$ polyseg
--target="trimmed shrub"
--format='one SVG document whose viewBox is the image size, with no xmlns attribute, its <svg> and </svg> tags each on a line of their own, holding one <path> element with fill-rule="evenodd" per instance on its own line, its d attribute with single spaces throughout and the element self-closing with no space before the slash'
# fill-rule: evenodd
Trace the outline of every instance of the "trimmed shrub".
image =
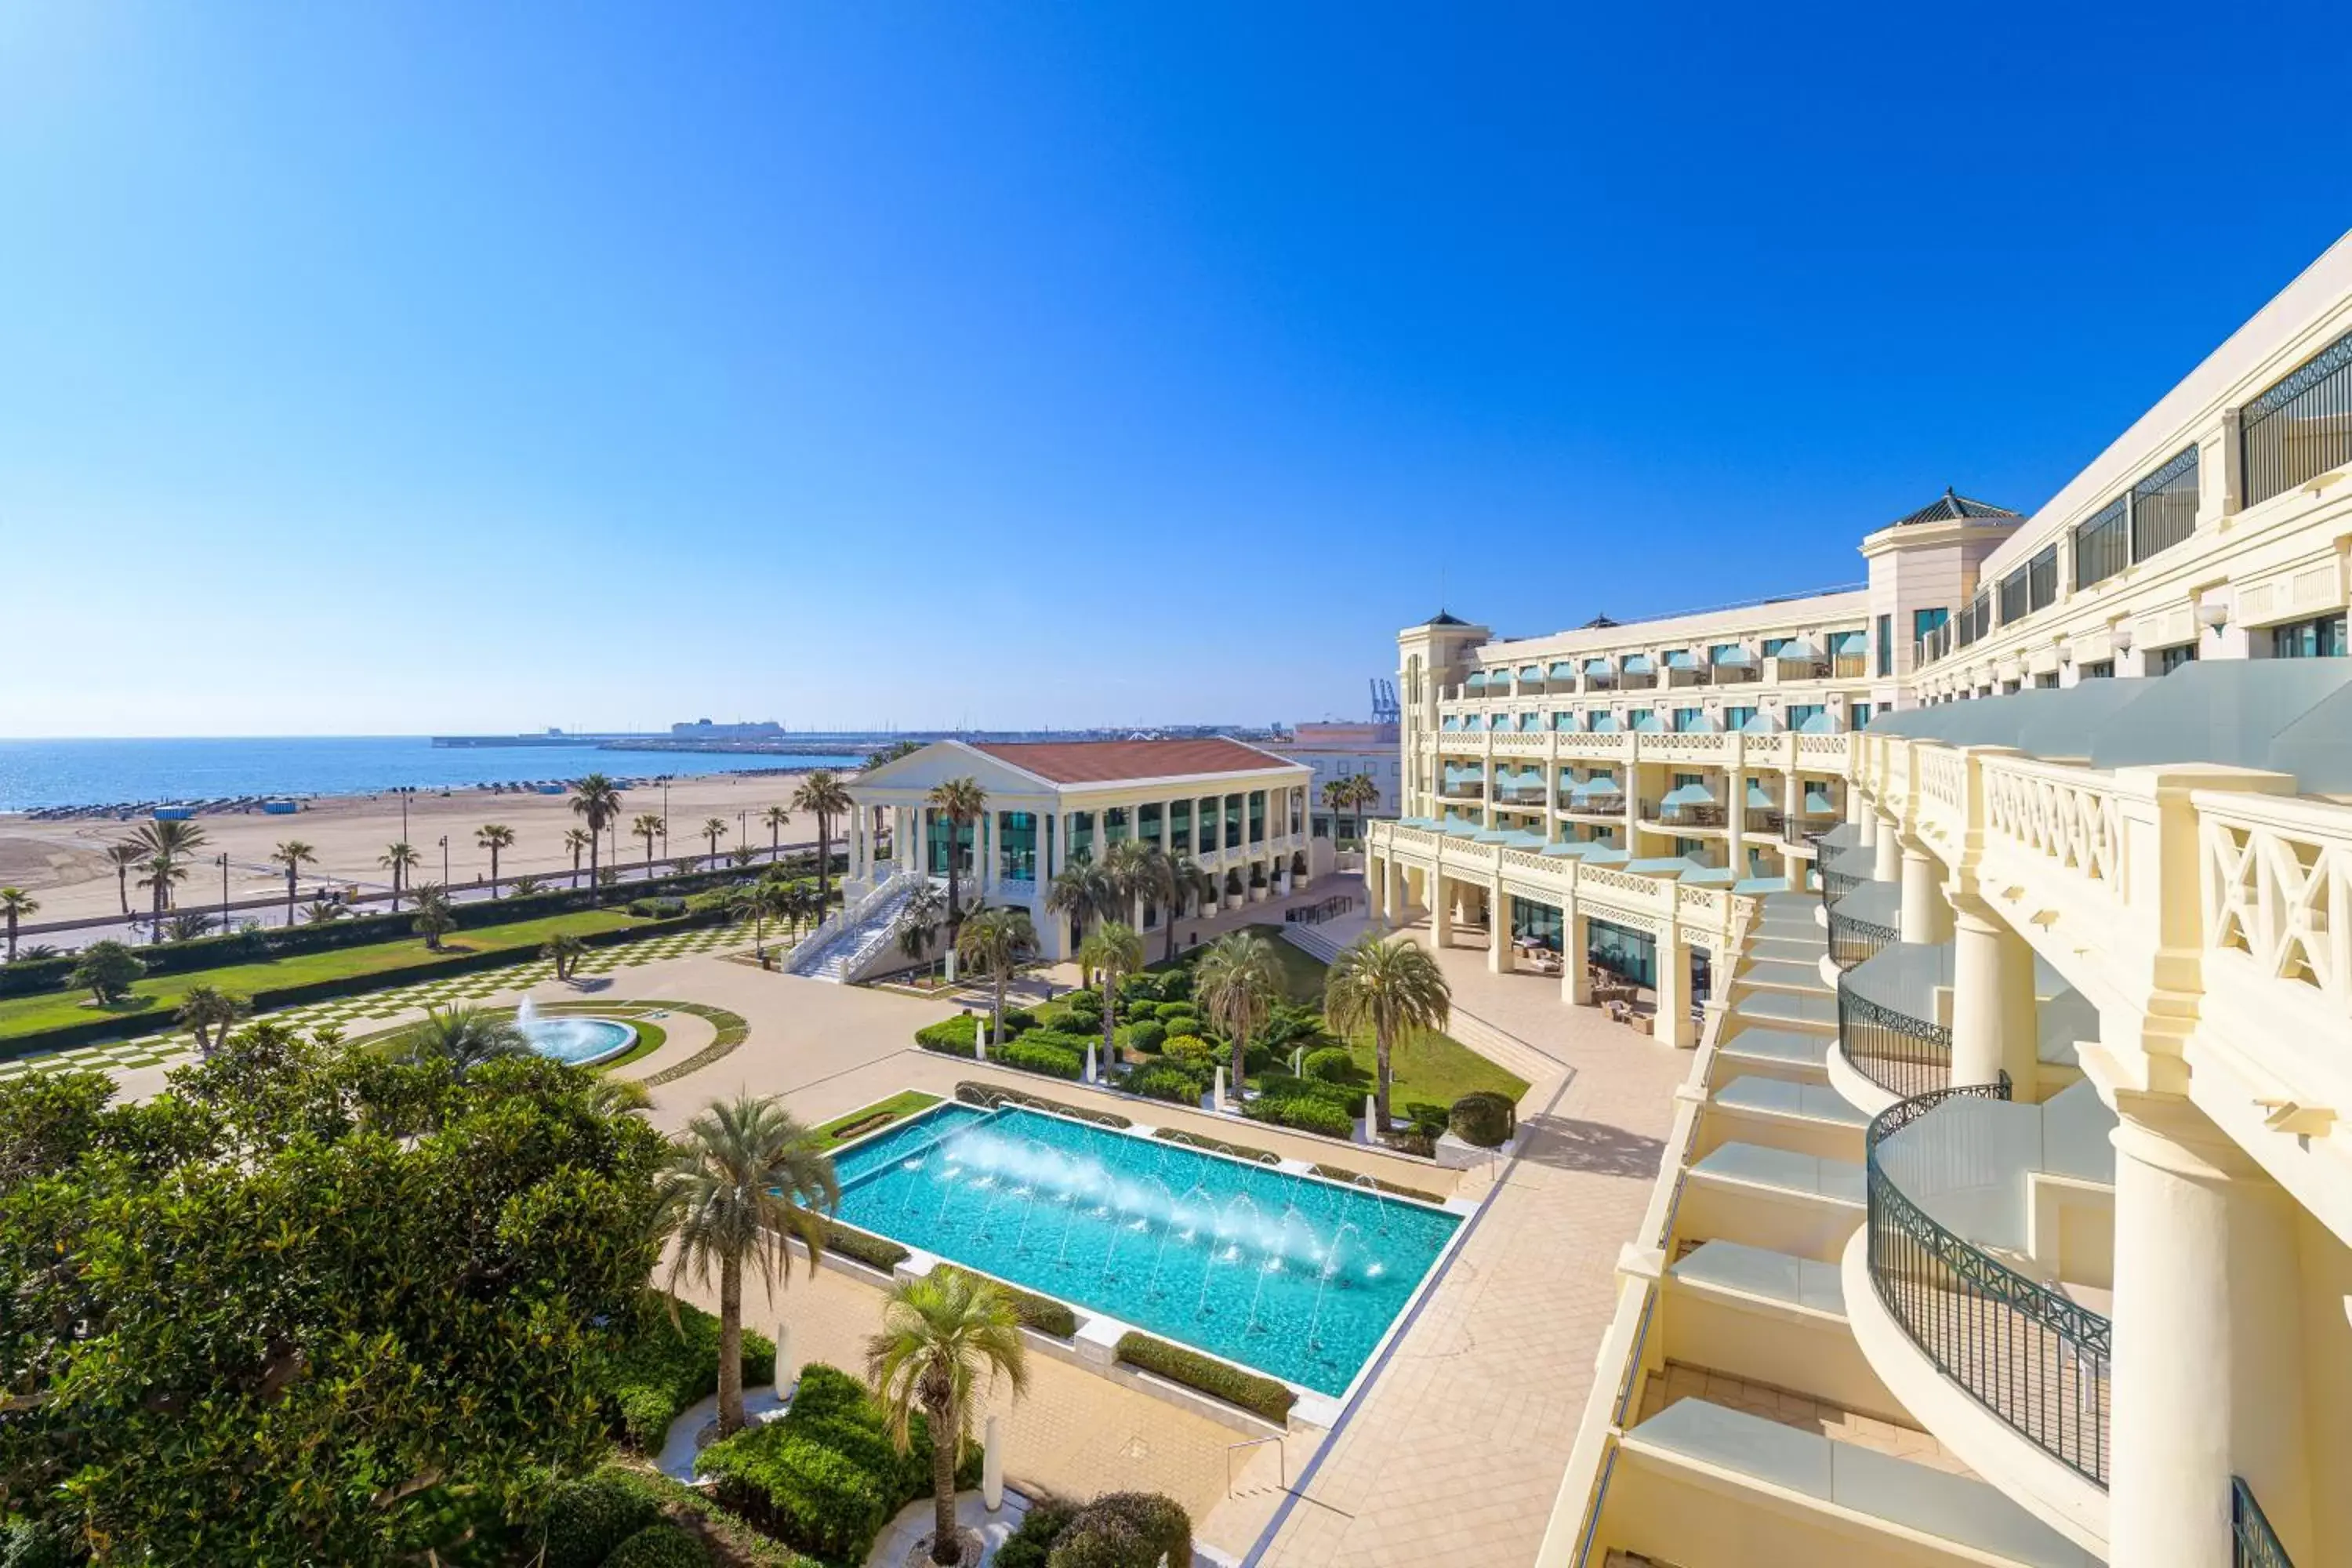
<svg viewBox="0 0 2352 1568">
<path fill-rule="evenodd" d="M 654 1523 L 626 1539 L 604 1562 L 603 1568 L 708 1568 L 711 1559 L 696 1536 L 676 1525 L 665 1521 Z"/>
<path fill-rule="evenodd" d="M 1117 1032 L 1115 1037 L 1118 1045 L 1139 1052 L 1152 1054 L 1159 1052 L 1167 1037 L 1165 1027 L 1154 1021 L 1139 1021 L 1123 1026 Z"/>
<path fill-rule="evenodd" d="M 991 1059 L 997 1064 L 1068 1080 L 1079 1079 L 1083 1071 L 1083 1045 L 1075 1050 L 1039 1041 L 1050 1031 L 1040 1031 L 1007 1042 Z"/>
<path fill-rule="evenodd" d="M 1259 1040 L 1271 1051 L 1277 1052 L 1286 1058 L 1297 1048 L 1317 1049 L 1330 1043 L 1331 1037 L 1318 1011 L 1311 1007 L 1281 1005 L 1274 1009 L 1265 1027 L 1259 1031 Z"/>
<path fill-rule="evenodd" d="M 559 1483 L 550 1496 L 542 1520 L 545 1545 L 545 1568 L 597 1568 L 623 1542 L 660 1520 L 661 1509 L 648 1490 L 625 1473 L 610 1468 L 576 1479 Z"/>
<path fill-rule="evenodd" d="M 1122 1016 L 1131 1021 L 1139 1021 L 1158 1018 L 1160 1003 L 1147 998 L 1138 998 L 1131 1001 L 1122 1001 Z"/>
<path fill-rule="evenodd" d="M 1074 990 L 1059 999 L 1065 1010 L 1065 1016 L 1070 1022 L 1083 1027 L 1099 1028 L 1102 1016 L 1102 1002 L 1098 994 L 1090 990 Z"/>
<path fill-rule="evenodd" d="M 910 1255 L 908 1248 L 892 1240 L 845 1226 L 828 1218 L 823 1220 L 825 1249 L 887 1273 Z M 772 1344 L 768 1351 L 772 1370 L 773 1352 Z"/>
<path fill-rule="evenodd" d="M 717 1392 L 720 1323 L 715 1316 L 685 1302 L 678 1303 L 676 1327 L 670 1320 L 667 1297 L 649 1290 L 640 1305 L 638 1319 L 619 1348 L 605 1363 L 598 1380 L 611 1421 L 631 1445 L 644 1451 L 658 1450 L 673 1421 L 695 1402 Z M 773 1383 L 775 1346 L 765 1336 L 745 1330 L 740 1364 L 746 1387 Z"/>
<path fill-rule="evenodd" d="M 1160 995 L 1157 978 L 1150 973 L 1135 973 L 1123 977 L 1118 986 L 1118 994 L 1122 1013 L 1131 1005 L 1139 1002 L 1156 1005 Z"/>
<path fill-rule="evenodd" d="M 1064 1302 L 992 1279 L 989 1282 L 1011 1301 L 1023 1326 L 1038 1332 L 1064 1339 L 1070 1339 L 1077 1330 L 1077 1320 L 1075 1311 Z"/>
<path fill-rule="evenodd" d="M 1474 1091 L 1456 1099 L 1451 1109 L 1448 1124 L 1454 1135 L 1479 1147 L 1495 1148 L 1507 1141 L 1516 1130 L 1516 1106 L 1508 1098 L 1492 1091 Z"/>
<path fill-rule="evenodd" d="M 1140 1493 L 1115 1493 L 1103 1495 L 1086 1506 L 1058 1535 L 1045 1560 L 1048 1568 L 1153 1568 L 1161 1563 L 1190 1563 L 1192 1551 L 1191 1522 L 1182 1507 L 1163 1495 Z"/>
<path fill-rule="evenodd" d="M 992 1561 L 993 1568 L 1045 1568 L 1051 1548 L 1080 1511 L 1076 1504 L 1050 1497 L 1034 1499 L 1020 1526 L 1003 1542 Z"/>
<path fill-rule="evenodd" d="M 1351 1055 L 1344 1047 L 1328 1047 L 1310 1051 L 1301 1061 L 1303 1077 L 1320 1082 L 1333 1084 L 1352 1083 L 1358 1076 L 1358 1069 Z"/>
<path fill-rule="evenodd" d="M 1162 1063 L 1131 1072 L 1122 1086 L 1129 1092 L 1162 1101 L 1197 1107 L 1204 1091 L 1202 1080 L 1180 1066 Z"/>
<path fill-rule="evenodd" d="M 1189 1349 L 1139 1332 L 1129 1332 L 1117 1342 L 1116 1358 L 1121 1362 L 1236 1405 L 1278 1424 L 1286 1424 L 1296 1396 L 1286 1384 Z"/>
<path fill-rule="evenodd" d="M 1337 1138 L 1350 1138 L 1354 1131 L 1354 1120 L 1348 1111 L 1325 1100 L 1315 1098 L 1281 1099 L 1263 1098 L 1248 1101 L 1242 1110 L 1250 1120 Z"/>
<path fill-rule="evenodd" d="M 1329 1103 L 1352 1112 L 1361 1108 L 1362 1093 L 1342 1086 L 1277 1071 L 1267 1071 L 1256 1079 L 1257 1091 L 1263 1098 L 1286 1100 L 1314 1100 Z"/>
<path fill-rule="evenodd" d="M 1008 1005 L 1003 1014 L 1003 1022 L 1004 1030 L 1008 1037 L 1037 1028 L 1039 1022 L 1038 1016 L 1033 1009 Z"/>
<path fill-rule="evenodd" d="M 673 896 L 656 896 L 633 900 L 626 907 L 627 912 L 639 918 L 655 919 L 675 919 L 688 912 L 688 903 L 685 899 Z"/>
<path fill-rule="evenodd" d="M 1170 1061 L 1211 1071 L 1226 1055 L 1198 1035 L 1179 1034 L 1164 1039 L 1161 1049 L 1162 1055 Z"/>
<path fill-rule="evenodd" d="M 925 1049 L 941 1053 L 971 1057 L 975 1054 L 981 1021 L 977 1015 L 961 1015 L 918 1029 L 914 1037 L 918 1045 Z"/>
<path fill-rule="evenodd" d="M 1193 977 L 1189 964 L 1180 963 L 1174 967 L 1154 971 L 1157 977 L 1156 993 L 1162 1004 L 1189 1002 L 1192 994 Z"/>
<path fill-rule="evenodd" d="M 1434 1140 L 1431 1135 L 1416 1128 L 1382 1131 L 1377 1139 L 1381 1145 L 1395 1152 L 1425 1159 L 1433 1157 L 1435 1151 Z"/>
<path fill-rule="evenodd" d="M 1196 1006 L 1189 1001 L 1161 1003 L 1156 1015 L 1158 1021 L 1166 1026 L 1171 1034 L 1187 1031 L 1198 1032 L 1201 1016 Z"/>
</svg>

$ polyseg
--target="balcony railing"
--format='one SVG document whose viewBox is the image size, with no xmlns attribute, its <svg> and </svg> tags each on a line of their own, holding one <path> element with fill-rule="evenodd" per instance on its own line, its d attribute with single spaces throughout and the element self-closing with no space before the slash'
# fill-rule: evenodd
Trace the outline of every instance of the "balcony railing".
<svg viewBox="0 0 2352 1568">
<path fill-rule="evenodd" d="M 1834 828 L 1836 821 L 1824 816 L 1808 818 L 1804 816 L 1786 816 L 1782 822 L 1780 830 L 1784 842 L 1796 847 L 1817 843 L 1819 838 Z"/>
<path fill-rule="evenodd" d="M 2245 505 L 2252 506 L 2352 459 L 2352 333 L 2346 333 L 2247 405 L 2240 416 Z"/>
<path fill-rule="evenodd" d="M 1549 803 L 1546 791 L 1542 785 L 1529 786 L 1514 785 L 1498 787 L 1495 798 L 1497 804 L 1539 808 L 1546 807 Z"/>
<path fill-rule="evenodd" d="M 1722 828 L 1726 820 L 1725 809 L 1720 804 L 1709 804 L 1663 805 L 1653 807 L 1645 806 L 1644 816 L 1666 826 Z"/>
<path fill-rule="evenodd" d="M 1906 1099 L 1939 1090 L 1948 1085 L 1951 1058 L 1950 1026 L 1917 1017 L 1862 994 L 1842 974 L 1837 992 L 1840 1044 L 1845 1058 L 1862 1075 L 1885 1090 Z"/>
<path fill-rule="evenodd" d="M 2252 1489 L 2242 1479 L 2232 1478 L 2231 1510 L 2233 1542 L 2232 1568 L 2293 1568 L 2292 1563 L 2253 1496 Z"/>
<path fill-rule="evenodd" d="M 1841 899 L 1853 892 L 1870 879 L 1851 869 L 1839 869 L 1832 861 L 1825 861 L 1821 868 L 1821 894 L 1824 905 L 1833 905 Z"/>
<path fill-rule="evenodd" d="M 1784 815 L 1777 809 L 1760 808 L 1750 808 L 1744 812 L 1743 826 L 1745 834 L 1762 837 L 1777 836 L 1783 831 Z"/>
<path fill-rule="evenodd" d="M 1899 939 L 1895 930 L 1853 915 L 1842 913 L 1832 906 L 1828 914 L 1829 952 L 1833 963 L 1840 969 L 1851 969 Z M 1830 874 L 1823 875 L 1825 887 Z"/>
<path fill-rule="evenodd" d="M 1865 1136 L 1868 1267 L 1879 1300 L 1936 1368 L 2027 1439 L 2102 1489 L 2108 1483 L 2111 1331 L 2109 1321 L 2013 1270 L 1936 1221 L 1896 1186 L 1883 1165 L 1885 1140 L 1958 1096 L 2008 1100 L 2011 1089 L 2005 1077 L 1996 1085 L 1959 1085 L 1906 1099 L 1874 1118 Z M 1973 1163 L 1991 1164 L 1991 1156 L 1961 1143 L 1936 1153 L 1937 1167 L 1965 1171 Z M 1967 1140 L 1969 1121 L 1954 1118 L 1950 1123 L 1914 1134 Z"/>
</svg>

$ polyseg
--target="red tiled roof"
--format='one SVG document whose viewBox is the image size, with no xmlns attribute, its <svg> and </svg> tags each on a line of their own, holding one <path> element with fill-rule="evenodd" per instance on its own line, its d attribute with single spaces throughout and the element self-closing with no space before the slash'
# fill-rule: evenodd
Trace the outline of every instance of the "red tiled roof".
<svg viewBox="0 0 2352 1568">
<path fill-rule="evenodd" d="M 973 748 L 1056 784 L 1098 784 L 1129 780 L 1254 772 L 1287 765 L 1286 760 L 1225 738 L 1046 742 L 977 742 Z"/>
</svg>

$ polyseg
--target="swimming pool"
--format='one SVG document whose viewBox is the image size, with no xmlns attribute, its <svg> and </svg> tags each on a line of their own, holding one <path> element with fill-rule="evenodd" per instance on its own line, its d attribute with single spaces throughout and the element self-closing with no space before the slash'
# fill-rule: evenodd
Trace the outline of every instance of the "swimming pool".
<svg viewBox="0 0 2352 1568">
<path fill-rule="evenodd" d="M 1328 1394 L 1343 1394 L 1441 1255 L 1461 1220 L 1433 1206 L 1010 1106 L 992 1110 L 950 1103 L 845 1150 L 835 1159 L 844 1191 L 837 1215 L 846 1223 Z"/>
</svg>

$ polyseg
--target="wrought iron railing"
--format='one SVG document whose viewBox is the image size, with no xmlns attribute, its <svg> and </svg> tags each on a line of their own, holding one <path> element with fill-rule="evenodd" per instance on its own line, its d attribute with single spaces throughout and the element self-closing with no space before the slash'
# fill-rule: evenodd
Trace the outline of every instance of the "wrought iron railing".
<svg viewBox="0 0 2352 1568">
<path fill-rule="evenodd" d="M 2251 507 L 2352 459 L 2352 332 L 2346 333 L 2247 405 L 2240 412 L 2244 503 Z"/>
<path fill-rule="evenodd" d="M 1832 905 L 1868 880 L 1867 877 L 1851 870 L 1838 868 L 1833 860 L 1825 858 L 1821 868 L 1821 894 L 1824 905 Z"/>
<path fill-rule="evenodd" d="M 2087 588 L 2125 570 L 2130 563 L 2130 523 L 2128 496 L 2120 496 L 2074 530 L 2074 584 L 2077 590 Z"/>
<path fill-rule="evenodd" d="M 1865 1135 L 1868 1265 L 1876 1295 L 1914 1343 L 1942 1373 L 2037 1447 L 2103 1489 L 2108 1481 L 2111 1341 L 2109 1321 L 2012 1269 L 1935 1220 L 1899 1189 L 1884 1168 L 1883 1148 L 1887 1139 L 1956 1096 L 2008 1100 L 2011 1086 L 2005 1074 L 1996 1084 L 1952 1086 L 1904 1100 L 1874 1118 Z M 1980 1152 L 1962 1146 L 1936 1152 L 1936 1165 L 1967 1173 Z M 1956 1121 L 1930 1135 L 1965 1139 L 1967 1121 Z"/>
<path fill-rule="evenodd" d="M 1819 839 L 1835 827 L 1836 823 L 1826 816 L 1786 816 L 1781 825 L 1781 834 L 1785 842 L 1791 846 L 1818 845 Z"/>
<path fill-rule="evenodd" d="M 1839 969 L 1851 969 L 1899 939 L 1897 930 L 1850 914 L 1843 914 L 1832 906 L 1828 914 L 1829 954 Z"/>
<path fill-rule="evenodd" d="M 2242 1479 L 2232 1477 L 2231 1517 L 2233 1539 L 2233 1568 L 2293 1568 L 2292 1562 L 2263 1512 L 2251 1489 Z"/>
<path fill-rule="evenodd" d="M 1911 1016 L 1856 993 L 1842 975 L 1837 993 L 1841 1047 L 1848 1061 L 1874 1084 L 1899 1097 L 1908 1098 L 1942 1089 L 1949 1083 L 1952 1036 L 1949 1026 Z"/>
<path fill-rule="evenodd" d="M 1652 819 L 1668 826 L 1702 827 L 1722 827 L 1725 824 L 1725 808 L 1718 803 L 1685 805 L 1663 805 L 1656 807 Z"/>
</svg>

